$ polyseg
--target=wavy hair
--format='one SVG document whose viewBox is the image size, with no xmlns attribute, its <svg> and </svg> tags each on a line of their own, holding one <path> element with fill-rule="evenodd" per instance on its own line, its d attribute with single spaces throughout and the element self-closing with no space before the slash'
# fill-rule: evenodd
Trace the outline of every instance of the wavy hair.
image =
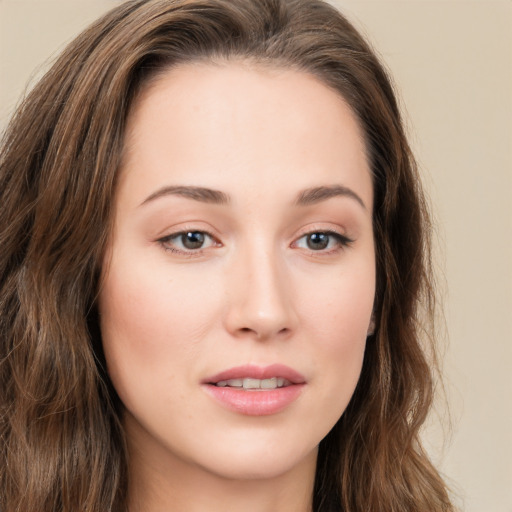
<svg viewBox="0 0 512 512">
<path fill-rule="evenodd" d="M 0 155 L 0 508 L 1 512 L 125 511 L 128 481 L 127 456 L 118 399 L 106 373 L 95 305 L 100 270 L 112 226 L 112 211 L 128 113 L 139 90 L 155 75 L 183 62 L 240 60 L 305 71 L 336 91 L 348 102 L 362 127 L 374 183 L 374 231 L 377 266 L 374 333 L 368 339 L 361 377 L 347 410 L 320 445 L 313 501 L 314 512 L 447 512 L 453 509 L 444 483 L 422 448 L 418 433 L 433 400 L 433 337 L 425 337 L 421 319 L 433 319 L 434 298 L 430 260 L 430 221 L 414 161 L 405 136 L 400 114 L 389 78 L 369 45 L 338 11 L 320 0 L 130 0 L 113 9 L 73 41 L 19 107 L 4 135 Z"/>
</svg>

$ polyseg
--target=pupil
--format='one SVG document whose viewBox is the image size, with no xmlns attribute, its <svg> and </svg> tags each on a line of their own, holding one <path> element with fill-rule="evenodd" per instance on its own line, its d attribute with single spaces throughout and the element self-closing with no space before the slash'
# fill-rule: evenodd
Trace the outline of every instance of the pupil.
<svg viewBox="0 0 512 512">
<path fill-rule="evenodd" d="M 324 249 L 328 246 L 329 240 L 329 235 L 322 233 L 314 233 L 309 235 L 307 239 L 307 244 L 309 249 L 315 250 L 319 250 Z"/>
<path fill-rule="evenodd" d="M 201 247 L 204 243 L 204 234 L 200 232 L 189 232 L 182 235 L 182 242 L 184 246 L 188 249 L 197 249 Z"/>
</svg>

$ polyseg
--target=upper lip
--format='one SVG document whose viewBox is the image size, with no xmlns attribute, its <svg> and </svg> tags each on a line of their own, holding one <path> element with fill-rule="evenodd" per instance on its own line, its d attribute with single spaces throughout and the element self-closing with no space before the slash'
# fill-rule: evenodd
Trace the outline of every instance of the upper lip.
<svg viewBox="0 0 512 512">
<path fill-rule="evenodd" d="M 221 381 L 225 381 L 233 379 L 237 379 L 250 378 L 263 380 L 275 377 L 282 377 L 294 384 L 301 384 L 305 383 L 305 377 L 295 370 L 283 364 L 274 364 L 266 366 L 245 365 L 234 367 L 220 372 L 207 378 L 202 381 L 205 384 L 215 384 Z"/>
</svg>

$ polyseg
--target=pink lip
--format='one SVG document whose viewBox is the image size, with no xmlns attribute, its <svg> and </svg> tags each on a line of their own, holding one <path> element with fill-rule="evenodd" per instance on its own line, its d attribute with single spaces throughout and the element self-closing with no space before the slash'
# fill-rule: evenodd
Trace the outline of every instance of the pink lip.
<svg viewBox="0 0 512 512">
<path fill-rule="evenodd" d="M 250 416 L 261 416 L 275 414 L 282 411 L 298 398 L 306 383 L 305 378 L 298 372 L 284 365 L 276 364 L 264 367 L 249 365 L 236 367 L 221 372 L 202 381 L 203 389 L 224 407 L 233 411 Z M 216 382 L 234 379 L 248 378 L 261 379 L 267 379 L 273 377 L 281 377 L 291 382 L 291 385 L 280 388 L 268 390 L 246 390 L 235 388 L 214 386 Z"/>
<path fill-rule="evenodd" d="M 298 372 L 287 366 L 280 364 L 275 364 L 264 367 L 261 367 L 253 365 L 245 365 L 232 368 L 221 372 L 213 376 L 206 378 L 202 382 L 206 384 L 212 384 L 226 380 L 243 378 L 266 379 L 274 377 L 282 377 L 288 380 L 294 384 L 301 384 L 305 383 L 305 377 Z"/>
</svg>

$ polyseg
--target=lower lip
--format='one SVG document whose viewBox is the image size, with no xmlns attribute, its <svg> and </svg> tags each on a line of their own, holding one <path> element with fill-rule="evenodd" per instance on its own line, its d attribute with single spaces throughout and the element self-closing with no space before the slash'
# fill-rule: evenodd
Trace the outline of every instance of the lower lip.
<svg viewBox="0 0 512 512">
<path fill-rule="evenodd" d="M 269 390 L 246 390 L 238 388 L 222 387 L 208 384 L 204 386 L 207 392 L 215 399 L 228 409 L 245 415 L 256 416 L 262 416 L 275 414 L 281 412 L 297 399 L 302 391 L 304 384 L 296 384 L 280 388 Z"/>
</svg>

